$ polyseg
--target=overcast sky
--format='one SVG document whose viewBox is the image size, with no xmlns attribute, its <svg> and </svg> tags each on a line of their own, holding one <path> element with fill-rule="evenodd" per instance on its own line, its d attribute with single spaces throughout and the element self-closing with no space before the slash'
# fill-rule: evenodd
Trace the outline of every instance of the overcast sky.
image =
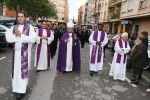
<svg viewBox="0 0 150 100">
<path fill-rule="evenodd" d="M 86 0 L 69 0 L 69 19 L 73 19 L 73 15 L 76 20 L 78 16 L 78 8 L 85 3 Z"/>
</svg>

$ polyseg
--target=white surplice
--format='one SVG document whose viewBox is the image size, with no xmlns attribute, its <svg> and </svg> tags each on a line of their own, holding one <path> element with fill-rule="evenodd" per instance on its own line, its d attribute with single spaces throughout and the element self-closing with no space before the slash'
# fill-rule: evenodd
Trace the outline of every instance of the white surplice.
<svg viewBox="0 0 150 100">
<path fill-rule="evenodd" d="M 130 47 L 128 43 L 127 46 L 127 48 L 125 48 L 125 43 L 126 42 L 122 41 L 123 45 L 123 49 L 125 50 L 121 50 L 119 44 L 119 43 L 117 40 L 115 46 L 115 51 L 112 63 L 109 75 L 113 77 L 114 80 L 118 80 L 125 81 L 126 73 L 126 65 L 127 57 L 126 55 L 125 63 L 123 63 L 124 59 L 124 54 L 126 54 L 130 51 Z M 120 54 L 121 56 L 121 58 L 120 63 L 115 62 L 117 61 L 117 55 Z"/>
<path fill-rule="evenodd" d="M 72 33 L 68 33 L 70 38 L 69 37 L 69 42 L 67 42 L 67 54 L 66 58 L 67 56 L 66 61 L 66 71 L 72 71 L 73 67 L 72 53 L 72 48 L 73 44 Z"/>
<path fill-rule="evenodd" d="M 102 70 L 103 66 L 103 62 L 104 56 L 103 48 L 108 42 L 108 38 L 106 33 L 105 32 L 105 37 L 103 42 L 101 42 L 102 51 L 101 58 L 101 62 L 97 62 L 98 54 L 98 50 L 99 46 L 97 46 L 96 56 L 95 60 L 95 64 L 90 63 L 90 71 L 96 71 L 97 73 L 98 70 Z M 94 30 L 93 32 L 90 36 L 89 41 L 91 45 L 90 46 L 90 60 L 91 62 L 91 57 L 93 45 L 94 47 L 96 45 L 96 41 L 93 40 Z M 98 31 L 98 34 L 97 41 L 100 41 L 101 33 L 103 31 Z"/>
<path fill-rule="evenodd" d="M 47 63 L 48 59 L 47 54 L 48 56 L 47 51 L 47 43 L 48 45 L 54 40 L 54 36 L 52 30 L 51 33 L 50 37 L 46 38 L 49 40 L 42 39 L 42 42 L 40 55 L 38 64 L 37 69 L 38 70 L 47 70 L 48 67 L 51 67 L 49 66 L 48 65 L 48 61 Z M 35 61 L 34 66 L 36 66 L 36 65 L 37 60 L 36 62 L 37 58 L 36 60 L 37 56 L 37 49 L 38 45 L 40 42 L 40 37 L 38 36 L 38 32 L 39 32 L 37 29 L 36 33 L 37 37 L 36 40 L 37 46 L 36 46 Z M 47 32 L 46 29 L 43 29 L 43 35 L 46 36 L 47 36 Z"/>
<path fill-rule="evenodd" d="M 12 80 L 12 84 L 13 90 L 11 91 L 18 93 L 26 93 L 26 89 L 28 82 L 28 78 L 24 79 L 21 78 L 21 49 L 22 43 L 28 43 L 28 67 L 30 68 L 28 68 L 30 71 L 31 63 L 31 52 L 32 44 L 35 43 L 36 35 L 35 31 L 34 33 L 34 29 L 31 25 L 30 27 L 29 36 L 27 36 L 23 34 L 20 36 L 22 37 L 20 37 L 13 35 L 13 27 L 10 29 L 9 30 L 6 34 L 6 38 L 7 42 L 11 43 L 15 43 L 15 48 L 14 63 L 14 75 Z M 20 30 L 21 34 L 22 33 L 24 25 L 19 25 L 18 30 Z"/>
</svg>

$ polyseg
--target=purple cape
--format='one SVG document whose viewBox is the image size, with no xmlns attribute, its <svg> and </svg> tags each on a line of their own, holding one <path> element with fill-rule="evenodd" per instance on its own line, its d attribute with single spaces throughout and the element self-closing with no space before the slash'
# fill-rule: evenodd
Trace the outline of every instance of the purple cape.
<svg viewBox="0 0 150 100">
<path fill-rule="evenodd" d="M 66 33 L 64 33 L 60 40 L 59 48 L 58 57 L 57 66 L 57 70 L 62 71 L 66 71 L 66 60 L 67 56 L 66 58 L 67 54 L 67 42 L 64 41 L 69 38 L 69 35 L 67 31 Z M 72 51 L 72 55 L 73 59 L 72 57 L 73 61 L 73 69 L 76 70 L 80 71 L 81 65 L 80 53 L 80 49 L 79 40 L 75 40 L 73 39 Z M 73 32 L 72 35 L 72 39 L 74 35 L 74 34 Z M 74 45 L 75 44 L 77 45 Z"/>
<path fill-rule="evenodd" d="M 38 66 L 40 56 L 42 43 L 42 39 L 40 39 L 40 43 L 38 44 L 37 51 L 36 64 L 36 69 Z M 48 59 L 47 64 L 49 68 L 50 66 L 50 45 L 47 44 L 47 61 Z M 38 36 L 41 37 L 42 37 L 43 33 L 43 28 L 40 28 L 38 32 Z M 46 30 L 47 30 L 47 37 L 50 37 L 51 35 L 51 31 L 48 27 Z"/>
</svg>

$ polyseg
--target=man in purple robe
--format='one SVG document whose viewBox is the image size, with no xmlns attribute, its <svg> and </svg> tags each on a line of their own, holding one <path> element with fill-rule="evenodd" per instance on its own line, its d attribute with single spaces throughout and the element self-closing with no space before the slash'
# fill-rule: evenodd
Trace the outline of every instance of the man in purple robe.
<svg viewBox="0 0 150 100">
<path fill-rule="evenodd" d="M 121 37 L 116 41 L 115 46 L 115 51 L 113 59 L 111 66 L 110 72 L 109 75 L 113 77 L 114 80 L 118 80 L 125 81 L 126 75 L 126 63 L 127 59 L 126 54 L 130 51 L 130 47 L 128 41 L 127 42 L 128 38 L 128 33 L 124 32 L 125 33 L 122 33 Z"/>
<path fill-rule="evenodd" d="M 72 32 L 74 31 L 73 30 L 74 24 L 72 22 L 68 22 L 67 25 L 67 32 L 63 34 L 63 35 L 60 40 L 59 48 L 58 57 L 57 66 L 57 70 L 61 72 L 59 73 L 67 72 L 71 72 L 69 71 L 75 70 L 80 71 L 81 64 L 80 53 L 80 48 L 79 41 L 76 34 Z"/>
<path fill-rule="evenodd" d="M 36 34 L 33 27 L 27 23 L 26 22 L 26 16 L 25 12 L 19 12 L 18 15 L 18 24 L 9 29 L 6 35 L 6 39 L 9 43 L 13 43 L 13 51 L 12 68 L 12 91 L 16 93 L 17 93 L 16 100 L 20 100 L 23 96 L 24 93 L 26 93 L 26 90 L 28 82 L 29 72 L 31 61 L 31 48 L 33 43 L 35 43 L 36 35 Z"/>
<path fill-rule="evenodd" d="M 37 36 L 36 41 L 37 44 L 35 56 L 35 62 L 34 66 L 35 65 L 37 69 L 37 73 L 38 72 L 42 70 L 48 70 L 46 69 L 50 68 L 50 44 L 53 40 L 54 38 L 53 32 L 48 28 L 47 23 L 48 22 L 44 21 L 42 23 L 42 27 L 37 30 L 36 33 Z"/>
<path fill-rule="evenodd" d="M 94 73 L 98 73 L 99 70 L 102 70 L 103 66 L 104 53 L 103 50 L 105 45 L 107 44 L 108 40 L 107 34 L 104 32 L 103 28 L 103 24 L 98 24 L 98 30 L 94 31 L 90 36 L 89 41 L 91 45 L 90 46 L 90 76 L 93 76 Z"/>
</svg>

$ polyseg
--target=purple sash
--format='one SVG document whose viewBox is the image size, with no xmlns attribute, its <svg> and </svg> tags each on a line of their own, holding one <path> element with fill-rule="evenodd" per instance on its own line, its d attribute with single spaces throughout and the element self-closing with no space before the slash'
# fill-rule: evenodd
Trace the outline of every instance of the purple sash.
<svg viewBox="0 0 150 100">
<path fill-rule="evenodd" d="M 97 62 L 101 62 L 102 48 L 101 46 L 96 46 L 98 45 L 94 46 L 93 44 L 92 50 L 91 59 L 90 63 L 95 64 L 96 55 L 97 47 L 98 49 L 98 55 Z M 93 38 L 94 41 L 97 41 L 98 34 L 98 30 L 97 29 L 94 33 Z M 103 42 L 105 37 L 105 33 L 103 30 L 101 33 L 100 42 Z"/>
<path fill-rule="evenodd" d="M 40 56 L 42 43 L 42 39 L 40 39 L 40 43 L 38 44 L 37 51 L 36 65 L 36 69 L 38 66 Z M 50 45 L 47 44 L 47 54 L 48 60 L 47 58 L 48 62 L 47 60 L 48 65 L 47 63 L 48 67 L 50 67 Z M 40 28 L 38 32 L 38 36 L 41 37 L 42 37 L 43 33 L 43 28 Z M 51 36 L 51 32 L 50 29 L 47 28 L 46 31 L 47 29 L 47 37 L 50 37 Z"/>
<path fill-rule="evenodd" d="M 28 78 L 29 74 L 28 73 L 28 43 L 22 43 L 21 52 L 21 75 L 22 79 Z M 31 26 L 27 23 L 26 22 L 23 28 L 22 34 L 25 34 L 23 35 L 29 36 L 30 27 Z M 14 61 L 15 47 L 15 43 L 12 45 L 14 46 L 13 50 L 13 54 L 12 58 L 13 56 L 12 61 L 12 79 L 14 74 L 14 72 L 13 74 L 14 70 Z M 15 30 L 18 29 L 19 25 L 20 24 L 16 25 L 15 25 L 13 29 L 13 34 L 15 34 Z"/>
<path fill-rule="evenodd" d="M 118 41 L 120 48 L 123 48 L 123 45 L 121 37 L 120 39 L 119 37 Z M 121 56 L 118 52 L 116 63 L 120 63 L 121 59 Z M 126 58 L 126 54 L 124 54 L 124 59 L 123 63 L 125 63 Z M 127 48 L 127 40 L 125 43 L 125 48 Z"/>
</svg>

